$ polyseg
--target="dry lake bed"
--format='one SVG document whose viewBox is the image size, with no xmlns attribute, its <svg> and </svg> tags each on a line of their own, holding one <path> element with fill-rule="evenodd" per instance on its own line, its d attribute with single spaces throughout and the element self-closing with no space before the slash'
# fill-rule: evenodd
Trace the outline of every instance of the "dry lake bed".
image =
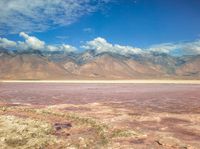
<svg viewBox="0 0 200 149">
<path fill-rule="evenodd" d="M 174 149 L 200 149 L 200 85 L 196 84 L 147 84 L 143 83 L 139 84 L 129 83 L 124 84 L 100 83 L 43 83 L 7 82 L 5 83 L 0 83 L 0 146 L 4 149 L 17 148 L 21 149 L 25 148 L 70 149 L 82 148 L 91 149 L 101 148 L 106 149 L 108 148 L 113 149 Z"/>
</svg>

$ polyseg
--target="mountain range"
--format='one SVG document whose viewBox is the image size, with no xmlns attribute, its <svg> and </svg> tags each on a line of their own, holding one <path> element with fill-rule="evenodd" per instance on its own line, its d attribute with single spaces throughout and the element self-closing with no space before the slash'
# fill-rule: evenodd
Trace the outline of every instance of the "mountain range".
<svg viewBox="0 0 200 149">
<path fill-rule="evenodd" d="M 94 50 L 87 50 L 81 53 L 66 53 L 62 51 L 39 51 L 35 50 L 21 51 L 10 51 L 6 49 L 0 48 L 0 80 L 59 80 L 92 79 L 137 79 L 200 79 L 200 55 L 178 56 L 174 56 L 167 54 L 163 53 L 153 52 L 138 54 L 121 55 L 116 53 L 106 52 L 98 53 Z"/>
</svg>

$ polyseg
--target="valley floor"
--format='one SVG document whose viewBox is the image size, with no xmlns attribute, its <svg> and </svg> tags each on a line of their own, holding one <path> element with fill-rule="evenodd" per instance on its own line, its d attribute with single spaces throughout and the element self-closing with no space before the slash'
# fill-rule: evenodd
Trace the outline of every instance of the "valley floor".
<svg viewBox="0 0 200 149">
<path fill-rule="evenodd" d="M 76 148 L 94 148 L 147 149 L 151 148 L 156 149 L 200 149 L 200 85 L 193 83 L 180 83 L 172 84 L 175 82 L 167 83 L 162 82 L 160 83 L 129 83 L 131 82 L 124 83 L 120 82 L 116 83 L 107 82 L 95 83 L 97 82 L 77 83 L 70 82 L 64 83 L 56 82 L 38 82 L 36 83 L 28 82 L 0 82 L 0 146 L 3 148 L 45 148 L 49 149 Z"/>
</svg>

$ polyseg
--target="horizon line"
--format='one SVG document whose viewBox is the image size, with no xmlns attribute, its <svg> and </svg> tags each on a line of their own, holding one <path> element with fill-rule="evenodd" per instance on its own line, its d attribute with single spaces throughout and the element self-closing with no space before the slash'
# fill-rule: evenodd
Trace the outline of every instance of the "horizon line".
<svg viewBox="0 0 200 149">
<path fill-rule="evenodd" d="M 130 79 L 132 80 L 0 80 L 0 83 L 64 83 L 81 84 L 96 84 L 94 83 L 101 84 L 134 84 L 200 84 L 200 80 L 187 80 L 169 79 L 156 79 L 150 80 L 146 79 L 134 80 Z"/>
</svg>

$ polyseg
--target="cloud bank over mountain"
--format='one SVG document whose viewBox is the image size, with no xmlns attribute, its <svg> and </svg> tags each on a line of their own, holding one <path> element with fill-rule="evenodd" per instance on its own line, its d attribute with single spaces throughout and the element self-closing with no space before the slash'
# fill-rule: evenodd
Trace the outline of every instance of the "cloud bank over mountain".
<svg viewBox="0 0 200 149">
<path fill-rule="evenodd" d="M 187 54 L 191 55 L 200 54 L 200 40 L 196 40 L 196 41 L 187 42 L 171 43 L 164 43 L 151 46 L 151 47 L 147 50 L 152 51 L 163 53 L 169 53 L 174 51 L 177 50 L 181 49 L 183 52 L 183 54 Z"/>
<path fill-rule="evenodd" d="M 54 28 L 58 26 L 66 26 L 71 24 L 77 21 L 80 17 L 93 12 L 99 9 L 100 6 L 105 3 L 107 3 L 111 0 L 33 0 L 1 0 L 0 3 L 1 8 L 0 19 L 0 34 L 7 34 L 18 33 L 22 31 L 29 32 L 39 32 L 47 30 L 50 28 Z"/>
<path fill-rule="evenodd" d="M 200 54 L 200 40 L 193 41 L 189 42 L 169 43 L 165 43 L 149 46 L 151 47 L 144 48 L 140 48 L 127 45 L 123 45 L 115 44 L 109 42 L 105 39 L 101 37 L 98 37 L 90 41 L 87 41 L 81 45 L 81 48 L 85 50 L 94 50 L 97 54 L 100 53 L 108 52 L 123 55 L 139 54 L 153 52 L 171 54 L 175 51 L 178 50 L 182 50 L 181 54 L 184 55 L 193 55 Z M 0 36 L 0 47 L 3 48 L 11 50 L 25 51 L 30 50 L 51 51 L 61 51 L 70 53 L 71 52 L 77 52 L 80 50 L 79 49 L 71 45 L 67 44 L 68 43 L 54 45 L 50 44 L 46 44 L 46 42 L 41 40 L 34 36 L 31 36 L 24 32 L 20 32 L 19 35 L 21 37 L 25 40 L 23 41 L 12 41 L 6 38 L 1 38 Z"/>
<path fill-rule="evenodd" d="M 94 50 L 98 53 L 107 52 L 118 53 L 123 55 L 128 54 L 132 54 L 141 53 L 142 51 L 142 49 L 129 46 L 123 46 L 116 44 L 112 44 L 106 41 L 106 39 L 99 37 L 91 41 L 86 42 L 86 44 L 81 47 L 87 50 Z"/>
<path fill-rule="evenodd" d="M 45 43 L 46 42 L 39 39 L 38 38 L 33 36 L 29 36 L 29 35 L 23 32 L 20 32 L 19 35 L 20 36 L 25 40 L 23 41 L 17 41 L 17 42 L 9 40 L 5 38 L 0 38 L 0 48 L 3 48 L 11 50 L 23 51 L 32 50 L 49 51 L 60 51 L 69 52 L 73 52 L 77 51 L 76 47 L 74 47 L 70 45 L 66 44 L 56 45 L 49 45 Z"/>
</svg>

